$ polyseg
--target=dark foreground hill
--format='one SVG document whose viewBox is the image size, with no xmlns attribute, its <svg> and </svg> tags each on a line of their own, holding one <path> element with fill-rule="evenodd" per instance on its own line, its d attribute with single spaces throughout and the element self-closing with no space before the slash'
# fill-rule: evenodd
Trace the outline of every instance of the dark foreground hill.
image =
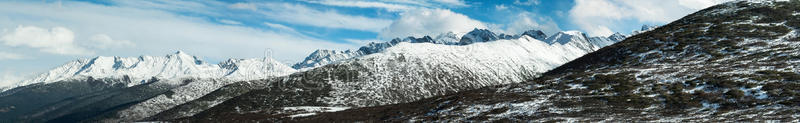
<svg viewBox="0 0 800 123">
<path fill-rule="evenodd" d="M 322 113 L 311 116 L 282 120 L 305 121 L 509 121 L 695 121 L 758 121 L 773 120 L 798 122 L 800 107 L 800 45 L 798 30 L 800 26 L 800 0 L 785 2 L 763 1 L 759 2 L 747 1 L 730 2 L 705 9 L 649 32 L 633 36 L 619 43 L 606 47 L 577 59 L 546 73 L 542 77 L 529 82 L 489 87 L 442 96 L 438 96 L 408 103 L 353 109 L 337 112 Z M 263 118 L 257 116 L 242 116 L 237 118 L 256 121 Z"/>
</svg>

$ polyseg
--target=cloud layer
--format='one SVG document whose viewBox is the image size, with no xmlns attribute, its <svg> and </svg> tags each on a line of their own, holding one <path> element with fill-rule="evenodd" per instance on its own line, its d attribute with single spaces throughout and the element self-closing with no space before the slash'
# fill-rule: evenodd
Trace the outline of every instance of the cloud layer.
<svg viewBox="0 0 800 123">
<path fill-rule="evenodd" d="M 363 16 L 349 15 L 330 10 L 327 11 L 315 9 L 304 5 L 285 3 L 274 3 L 267 2 L 263 3 L 237 3 L 230 6 L 232 8 L 250 10 L 262 14 L 260 17 L 294 24 L 315 26 L 317 27 L 332 28 L 347 29 L 372 32 L 377 32 L 391 23 L 393 22 L 388 19 L 372 18 Z"/>
<path fill-rule="evenodd" d="M 420 9 L 402 13 L 399 18 L 396 20 L 389 26 L 379 33 L 380 38 L 391 38 L 411 36 L 420 37 L 427 35 L 434 36 L 446 32 L 465 33 L 477 28 L 486 30 L 487 26 L 481 22 L 470 18 L 462 14 L 457 13 L 444 9 Z"/>
<path fill-rule="evenodd" d="M 0 60 L 16 60 L 23 59 L 26 57 L 24 56 L 19 54 L 6 52 L 0 52 Z"/>
</svg>

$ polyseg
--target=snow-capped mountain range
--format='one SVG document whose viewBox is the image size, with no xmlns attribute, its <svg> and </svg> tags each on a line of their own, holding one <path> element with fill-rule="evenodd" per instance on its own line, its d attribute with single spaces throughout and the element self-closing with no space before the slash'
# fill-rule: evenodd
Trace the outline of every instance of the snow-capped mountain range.
<svg viewBox="0 0 800 123">
<path fill-rule="evenodd" d="M 151 78 L 164 79 L 203 78 L 222 78 L 234 81 L 241 80 L 249 80 L 266 78 L 270 77 L 287 75 L 296 71 L 295 70 L 275 60 L 268 58 L 244 59 L 230 59 L 219 64 L 210 64 L 203 61 L 197 57 L 185 53 L 180 50 L 175 53 L 164 56 L 115 57 L 99 56 L 94 58 L 80 59 L 66 63 L 34 78 L 23 81 L 15 85 L 8 87 L 0 87 L 4 91 L 13 88 L 38 83 L 49 83 L 66 80 L 77 79 L 84 79 L 88 77 L 99 78 L 116 78 L 130 80 L 126 85 L 131 86 L 147 83 Z"/>
<path fill-rule="evenodd" d="M 491 31 L 478 29 L 464 35 L 470 39 L 463 39 L 458 43 L 438 43 L 430 37 L 397 39 L 386 43 L 374 43 L 354 51 L 335 52 L 327 51 L 316 51 L 311 59 L 320 58 L 329 63 L 318 67 L 286 76 L 260 81 L 238 82 L 221 88 L 198 99 L 155 115 L 153 120 L 162 120 L 189 117 L 200 119 L 223 116 L 230 113 L 253 113 L 274 108 L 310 105 L 319 106 L 348 107 L 364 107 L 400 103 L 455 92 L 489 86 L 521 82 L 535 78 L 540 74 L 578 57 L 601 48 L 610 43 L 605 41 L 619 42 L 608 37 L 595 37 L 590 39 L 583 33 L 575 31 L 560 32 L 543 40 L 534 39 L 530 34 L 540 38 L 547 36 L 537 31 L 530 31 L 524 35 L 513 36 L 509 39 L 499 38 Z M 343 57 L 350 54 L 368 54 L 351 58 Z M 264 100 L 283 103 L 259 103 Z M 294 115 L 292 114 L 268 114 L 257 115 Z M 343 55 L 336 53 L 350 53 Z M 319 57 L 328 55 L 333 57 Z M 609 36 L 617 37 L 622 35 Z"/>
<path fill-rule="evenodd" d="M 354 50 L 341 51 L 320 49 L 312 53 L 301 62 L 295 64 L 290 68 L 272 59 L 265 58 L 253 59 L 232 59 L 216 64 L 209 64 L 196 57 L 180 51 L 164 56 L 116 57 L 101 56 L 75 60 L 53 69 L 34 78 L 25 80 L 13 85 L 0 88 L 0 92 L 17 87 L 38 83 L 48 83 L 73 79 L 82 79 L 87 77 L 127 79 L 131 81 L 125 85 L 132 86 L 144 83 L 153 78 L 162 79 L 203 78 L 223 78 L 231 80 L 247 80 L 260 79 L 291 74 L 297 70 L 304 71 L 339 61 L 381 52 L 402 42 L 415 43 L 429 43 L 445 45 L 467 45 L 479 42 L 486 42 L 504 39 L 518 39 L 525 36 L 552 44 L 556 42 L 563 44 L 572 41 L 588 42 L 592 44 L 580 44 L 581 49 L 585 50 L 596 49 L 602 46 L 606 46 L 624 39 L 625 35 L 617 33 L 608 37 L 589 37 L 579 31 L 569 31 L 559 32 L 549 37 L 539 30 L 530 30 L 518 35 L 497 34 L 485 29 L 476 29 L 467 33 L 456 33 L 450 32 L 441 34 L 433 38 L 426 36 L 419 38 L 412 37 L 391 39 L 391 41 L 378 43 L 373 42 Z M 641 32 L 652 30 L 653 26 L 645 26 Z"/>
<path fill-rule="evenodd" d="M 622 40 L 627 36 L 617 33 L 608 37 L 590 37 L 579 31 L 567 31 L 559 32 L 550 37 L 540 30 L 530 30 L 518 35 L 512 35 L 502 34 L 498 35 L 491 31 L 486 29 L 474 29 L 474 30 L 464 34 L 459 34 L 450 32 L 438 35 L 435 39 L 428 36 L 424 36 L 421 38 L 410 37 L 404 38 L 395 38 L 388 42 L 383 42 L 379 43 L 373 42 L 356 50 L 337 51 L 335 50 L 318 50 L 307 57 L 303 61 L 293 65 L 292 67 L 302 71 L 311 69 L 338 61 L 375 53 L 383 51 L 387 48 L 392 47 L 402 42 L 417 43 L 429 43 L 447 45 L 467 45 L 479 42 L 487 42 L 505 39 L 518 39 L 525 36 L 552 44 L 554 42 L 559 42 L 562 44 L 572 41 L 590 42 L 594 46 L 585 45 L 583 50 L 590 50 L 586 48 L 597 48 L 608 45 Z"/>
<path fill-rule="evenodd" d="M 332 90 L 318 92 L 302 97 L 287 97 L 279 100 L 294 99 L 324 101 L 320 105 L 358 107 L 399 103 L 448 93 L 494 85 L 521 82 L 535 77 L 544 72 L 585 54 L 622 40 L 626 36 L 618 34 L 607 37 L 590 37 L 581 32 L 573 31 L 560 32 L 549 37 L 539 30 L 526 31 L 519 35 L 496 34 L 486 29 L 477 29 L 467 33 L 446 33 L 434 37 L 426 36 L 419 38 L 411 37 L 394 39 L 387 42 L 371 43 L 356 50 L 339 51 L 329 50 L 318 50 L 311 54 L 302 62 L 290 67 L 268 58 L 244 59 L 232 59 L 216 64 L 209 64 L 196 57 L 180 51 L 164 56 L 116 57 L 99 57 L 75 60 L 34 78 L 3 90 L 29 85 L 33 87 L 16 89 L 12 92 L 3 94 L 12 95 L 6 98 L 26 98 L 15 94 L 23 95 L 37 92 L 30 89 L 39 88 L 50 88 L 63 85 L 72 86 L 85 86 L 76 83 L 96 81 L 88 78 L 98 78 L 116 87 L 116 83 L 122 83 L 123 88 L 108 91 L 118 94 L 139 93 L 143 97 L 115 99 L 115 104 L 103 105 L 107 107 L 115 107 L 113 110 L 96 110 L 104 112 L 102 116 L 90 116 L 96 120 L 114 122 L 143 120 L 145 118 L 157 118 L 170 119 L 191 116 L 218 105 L 229 106 L 226 102 L 233 98 L 246 98 L 254 95 L 241 95 L 245 92 L 266 88 L 273 88 L 273 84 L 288 83 L 278 90 L 289 90 L 267 95 L 278 96 L 292 92 L 292 88 L 304 90 L 305 84 L 320 84 Z M 26 119 L 35 120 L 35 114 L 54 114 L 38 120 L 46 121 L 50 118 L 72 118 L 72 115 L 62 116 L 58 114 L 75 113 L 69 106 L 40 104 L 27 106 L 21 111 L 32 111 L 41 113 L 28 114 L 21 112 L 9 114 L 8 118 L 19 117 Z M 68 102 L 84 104 L 104 101 L 90 97 L 76 98 Z M 58 110 L 36 110 L 37 106 L 47 106 Z M 116 108 L 116 104 L 126 101 L 134 101 L 125 106 Z M 70 83 L 56 84 L 60 81 L 67 81 Z M 299 103 L 289 106 L 304 106 Z M 86 92 L 102 95 L 100 92 Z M 235 90 L 233 94 L 226 90 Z M 119 82 L 113 80 L 125 80 Z"/>
</svg>

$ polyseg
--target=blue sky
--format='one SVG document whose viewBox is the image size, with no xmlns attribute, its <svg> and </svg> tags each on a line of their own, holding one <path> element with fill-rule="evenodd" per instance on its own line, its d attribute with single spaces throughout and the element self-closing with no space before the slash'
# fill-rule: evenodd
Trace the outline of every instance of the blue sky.
<svg viewBox="0 0 800 123">
<path fill-rule="evenodd" d="M 475 28 L 489 29 L 497 33 L 517 34 L 526 30 L 536 29 L 551 34 L 561 31 L 574 30 L 585 32 L 591 36 L 604 36 L 616 32 L 627 34 L 643 25 L 662 25 L 695 11 L 726 0 L 486 0 L 382 0 L 370 1 L 348 0 L 282 0 L 260 1 L 240 0 L 218 1 L 211 0 L 193 1 L 172 0 L 168 1 L 152 0 L 105 0 L 101 1 L 85 0 L 35 0 L 31 1 L 0 1 L 0 39 L 0 83 L 11 83 L 48 70 L 72 60 L 97 56 L 121 56 L 125 57 L 142 55 L 161 56 L 180 50 L 201 57 L 212 64 L 230 58 L 251 58 L 262 57 L 265 49 L 271 49 L 275 59 L 288 63 L 297 62 L 316 49 L 335 49 L 340 50 L 353 49 L 372 41 L 384 41 L 397 37 L 435 35 L 447 32 L 464 33 Z"/>
</svg>

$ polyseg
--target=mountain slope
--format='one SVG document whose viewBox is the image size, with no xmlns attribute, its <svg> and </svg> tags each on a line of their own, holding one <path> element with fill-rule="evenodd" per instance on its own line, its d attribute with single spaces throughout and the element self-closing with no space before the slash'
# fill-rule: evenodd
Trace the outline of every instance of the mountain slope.
<svg viewBox="0 0 800 123">
<path fill-rule="evenodd" d="M 593 46 L 589 40 L 571 40 L 563 43 L 551 44 L 525 36 L 516 39 L 502 40 L 464 45 L 447 45 L 428 43 L 417 43 L 401 42 L 380 52 L 343 61 L 287 76 L 261 81 L 241 82 L 224 87 L 199 99 L 161 113 L 151 120 L 166 120 L 180 117 L 193 116 L 200 119 L 211 118 L 223 118 L 233 114 L 248 113 L 255 115 L 283 115 L 298 114 L 298 112 L 285 112 L 281 108 L 297 106 L 338 107 L 363 107 L 408 102 L 423 98 L 487 86 L 525 81 L 534 78 L 541 73 L 603 46 Z M 574 37 L 564 36 L 564 38 L 586 39 L 581 37 Z M 205 107 L 214 107 L 206 110 Z"/>
<path fill-rule="evenodd" d="M 240 80 L 246 80 L 261 79 L 265 77 L 279 75 L 285 75 L 296 71 L 270 59 L 259 60 L 253 59 L 248 60 L 240 59 L 231 59 L 220 64 L 209 64 L 194 56 L 189 55 L 181 51 L 161 57 L 155 56 L 125 57 L 110 57 L 100 56 L 89 59 L 80 59 L 72 61 L 31 79 L 25 80 L 13 86 L 7 87 L 0 87 L 1 91 L 17 87 L 38 83 L 49 83 L 67 80 L 82 80 L 88 77 L 101 78 L 110 78 L 117 79 L 126 78 L 131 80 L 125 85 L 130 86 L 146 83 L 150 78 L 169 79 L 200 78 L 223 78 L 235 81 Z"/>
<path fill-rule="evenodd" d="M 800 1 L 795 0 L 788 2 L 766 1 L 744 1 L 730 2 L 705 9 L 653 30 L 627 38 L 623 41 L 588 54 L 548 72 L 538 79 L 529 82 L 490 87 L 400 104 L 347 110 L 339 112 L 324 113 L 299 119 L 282 119 L 305 121 L 459 121 L 566 121 L 570 122 L 619 121 L 692 122 L 745 121 L 763 122 L 769 120 L 788 122 L 798 122 L 796 112 L 800 111 L 799 89 L 800 76 L 797 69 L 800 65 L 800 43 L 798 31 L 800 27 Z"/>
</svg>

